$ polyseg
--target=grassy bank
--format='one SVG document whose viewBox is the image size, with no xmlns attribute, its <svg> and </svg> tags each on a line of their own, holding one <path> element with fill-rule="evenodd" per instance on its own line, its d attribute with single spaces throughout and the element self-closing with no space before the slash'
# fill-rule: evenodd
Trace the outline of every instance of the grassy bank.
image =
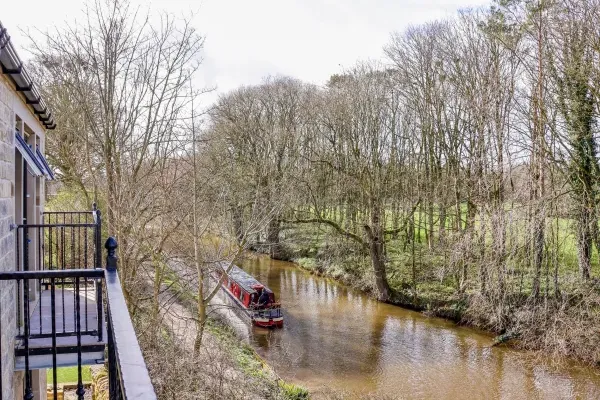
<svg viewBox="0 0 600 400">
<path fill-rule="evenodd" d="M 211 319 L 207 325 L 206 330 L 221 343 L 225 349 L 229 349 L 232 359 L 235 360 L 237 366 L 246 374 L 255 378 L 262 380 L 266 386 L 272 387 L 272 391 L 279 391 L 283 399 L 290 400 L 301 400 L 309 398 L 309 392 L 303 387 L 283 381 L 272 369 L 256 352 L 251 346 L 239 340 L 234 331 L 224 323 L 217 320 Z"/>
<path fill-rule="evenodd" d="M 260 395 L 270 399 L 293 400 L 302 400 L 310 398 L 308 390 L 300 386 L 284 381 L 275 372 L 256 352 L 251 346 L 240 339 L 232 328 L 228 326 L 226 321 L 209 317 L 205 326 L 203 346 L 208 351 L 220 351 L 219 356 L 226 358 L 239 376 L 239 381 L 251 382 L 248 387 L 259 388 Z M 164 283 L 170 287 L 170 292 L 177 296 L 178 302 L 191 316 L 195 308 L 196 296 L 195 290 L 190 290 L 190 286 L 180 284 L 177 274 L 170 270 Z"/>
<path fill-rule="evenodd" d="M 393 291 L 389 303 L 409 309 L 452 320 L 456 322 L 461 322 L 466 306 L 465 297 L 456 295 L 448 286 L 434 284 L 423 285 L 422 290 L 417 292 L 403 285 L 391 285 Z M 370 295 L 373 291 L 372 282 L 367 282 L 364 276 L 370 276 L 369 266 L 367 262 L 362 268 L 353 267 L 349 271 L 344 264 L 364 262 L 352 258 L 339 262 L 329 262 L 326 267 L 317 259 L 306 257 L 294 258 L 290 260 L 309 273 L 334 279 Z M 356 275 L 357 270 L 364 270 L 364 275 Z"/>
<path fill-rule="evenodd" d="M 388 261 L 387 266 L 389 283 L 393 293 L 389 302 L 406 308 L 423 311 L 460 322 L 466 305 L 464 295 L 457 294 L 455 282 L 451 278 L 437 279 L 430 272 L 445 262 L 443 257 L 426 251 L 424 242 L 416 243 L 415 258 L 413 267 L 413 255 L 406 250 L 399 239 L 387 244 Z M 374 290 L 370 256 L 359 248 L 354 242 L 339 238 L 326 227 L 317 228 L 304 225 L 287 229 L 283 247 L 286 260 L 291 261 L 310 273 L 334 279 L 371 295 Z M 415 282 L 415 274 L 418 282 Z"/>
</svg>

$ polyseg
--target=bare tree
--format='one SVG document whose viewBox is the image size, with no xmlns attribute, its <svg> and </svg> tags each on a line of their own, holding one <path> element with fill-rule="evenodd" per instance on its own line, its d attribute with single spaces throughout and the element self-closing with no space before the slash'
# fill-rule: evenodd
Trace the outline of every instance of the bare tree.
<svg viewBox="0 0 600 400">
<path fill-rule="evenodd" d="M 166 182 L 165 177 L 173 178 L 171 166 L 168 160 L 176 157 L 178 132 L 177 125 L 190 101 L 187 88 L 200 62 L 198 55 L 204 40 L 192 27 L 190 20 L 180 20 L 166 13 L 159 14 L 160 24 L 150 24 L 150 16 L 120 0 L 98 0 L 84 9 L 86 17 L 74 24 L 66 24 L 52 31 L 44 32 L 45 42 L 41 43 L 32 40 L 34 53 L 50 79 L 78 109 L 77 128 L 68 125 L 60 129 L 78 130 L 76 135 L 85 138 L 72 143 L 72 153 L 86 152 L 85 162 L 66 169 L 72 176 L 89 177 L 93 180 L 93 198 L 105 205 L 108 231 L 118 237 L 122 279 L 128 299 L 142 261 L 149 259 L 149 247 L 159 253 L 164 234 L 172 232 L 179 222 L 167 217 L 169 209 L 162 208 L 160 182 Z M 140 245 L 142 241 L 152 239 L 153 243 L 150 247 Z"/>
</svg>

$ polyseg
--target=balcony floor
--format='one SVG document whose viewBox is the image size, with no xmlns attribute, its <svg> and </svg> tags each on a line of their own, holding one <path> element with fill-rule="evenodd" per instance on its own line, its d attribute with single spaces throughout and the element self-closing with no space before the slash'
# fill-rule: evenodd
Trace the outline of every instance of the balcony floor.
<svg viewBox="0 0 600 400">
<path fill-rule="evenodd" d="M 57 288 L 55 292 L 55 314 L 57 354 L 57 366 L 64 366 L 77 365 L 76 306 L 76 299 L 74 290 L 70 288 L 61 289 Z M 34 337 L 29 338 L 29 362 L 32 369 L 52 367 L 52 328 L 51 295 L 50 290 L 42 290 L 41 295 L 41 300 L 34 306 L 30 321 L 30 335 Z M 82 364 L 95 364 L 104 362 L 104 348 L 107 336 L 105 323 L 102 324 L 102 340 L 97 336 L 98 318 L 94 287 L 88 287 L 87 291 L 82 287 L 79 294 L 82 355 Z M 16 355 L 15 370 L 24 369 L 24 340 L 18 340 L 15 349 Z M 104 315 L 100 316 L 104 321 Z"/>
</svg>

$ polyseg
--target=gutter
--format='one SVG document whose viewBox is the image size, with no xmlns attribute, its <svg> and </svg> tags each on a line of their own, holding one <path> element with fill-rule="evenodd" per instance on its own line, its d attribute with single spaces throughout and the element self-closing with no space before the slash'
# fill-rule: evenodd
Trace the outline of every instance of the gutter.
<svg viewBox="0 0 600 400">
<path fill-rule="evenodd" d="M 25 98 L 26 104 L 30 106 L 33 112 L 38 118 L 40 122 L 46 129 L 51 130 L 57 128 L 53 117 L 35 84 L 26 70 L 13 45 L 5 27 L 0 23 L 0 65 L 2 74 L 7 75 L 14 84 L 17 92 L 22 92 Z"/>
</svg>

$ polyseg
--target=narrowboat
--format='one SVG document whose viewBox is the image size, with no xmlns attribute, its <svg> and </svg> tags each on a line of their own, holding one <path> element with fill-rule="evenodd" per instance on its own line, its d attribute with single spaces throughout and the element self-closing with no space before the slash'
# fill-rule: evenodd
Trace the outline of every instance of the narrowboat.
<svg viewBox="0 0 600 400">
<path fill-rule="evenodd" d="M 224 273 L 226 276 L 221 279 L 221 288 L 225 295 L 229 304 L 240 311 L 238 314 L 251 322 L 255 326 L 267 328 L 283 326 L 283 319 L 280 303 L 276 302 L 274 292 L 237 266 L 233 265 L 227 275 L 226 270 L 230 265 L 223 263 L 214 276 L 218 280 Z M 268 296 L 268 300 L 260 302 L 259 298 L 263 292 Z"/>
</svg>

